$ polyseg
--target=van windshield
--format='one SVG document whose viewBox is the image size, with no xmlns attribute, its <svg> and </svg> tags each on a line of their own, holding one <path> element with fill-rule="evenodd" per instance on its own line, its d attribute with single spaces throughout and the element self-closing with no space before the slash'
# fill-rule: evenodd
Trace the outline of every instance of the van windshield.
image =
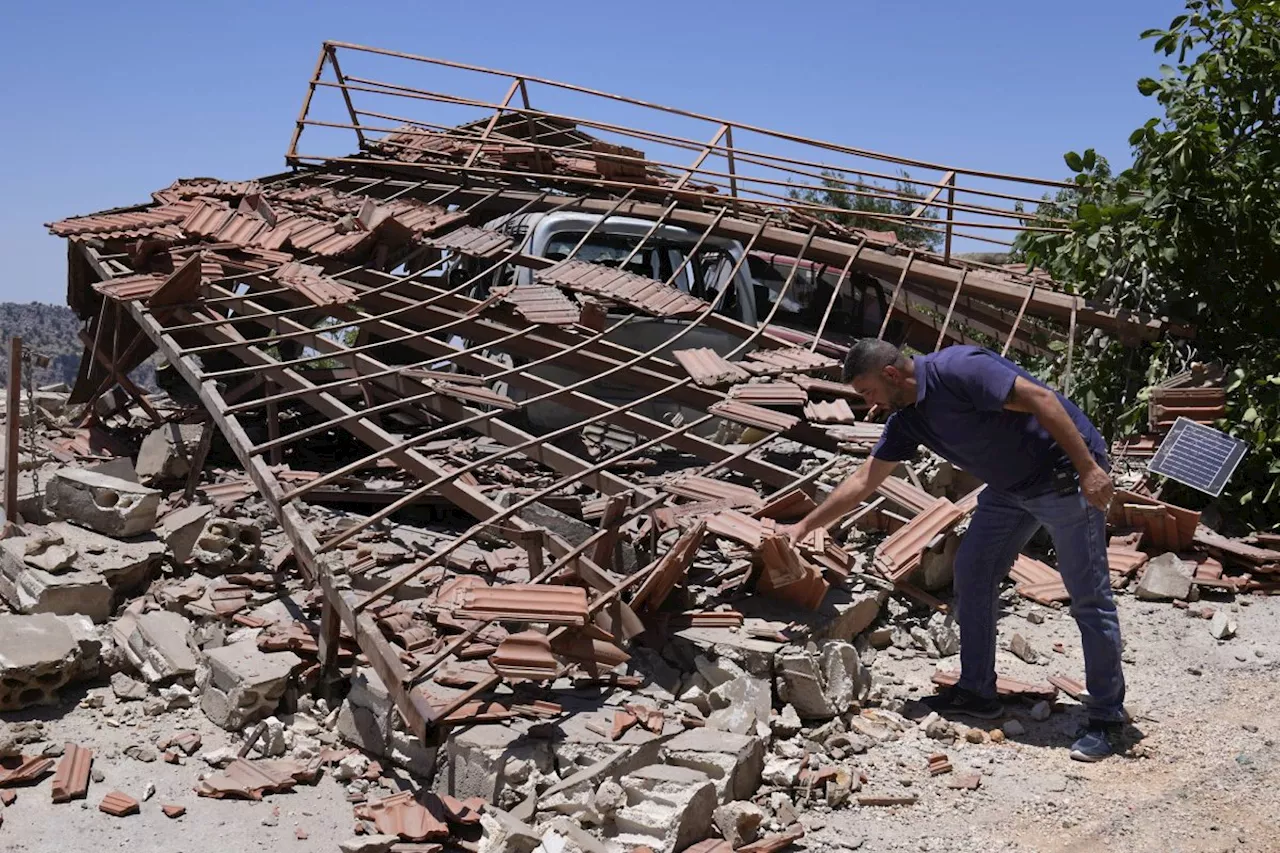
<svg viewBox="0 0 1280 853">
<path fill-rule="evenodd" d="M 672 283 L 681 290 L 697 297 L 710 300 L 724 284 L 726 292 L 716 307 L 719 312 L 736 316 L 737 298 L 734 287 L 725 284 L 735 262 L 727 249 L 704 244 L 691 263 L 688 254 L 694 244 L 650 237 L 640 251 L 632 254 L 641 239 L 641 235 L 602 234 L 597 232 L 575 255 L 576 259 L 616 267 L 630 256 L 625 268 L 628 272 L 665 282 L 678 270 Z M 563 231 L 551 236 L 543 253 L 549 260 L 561 260 L 568 256 L 586 232 Z"/>
</svg>

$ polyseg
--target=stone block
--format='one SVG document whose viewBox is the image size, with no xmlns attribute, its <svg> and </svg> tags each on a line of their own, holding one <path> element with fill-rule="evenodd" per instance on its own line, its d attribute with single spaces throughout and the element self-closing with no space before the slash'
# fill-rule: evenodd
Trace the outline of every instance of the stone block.
<svg viewBox="0 0 1280 853">
<path fill-rule="evenodd" d="M 1164 553 L 1148 561 L 1135 591 L 1136 597 L 1143 600 L 1160 601 L 1175 600 L 1187 600 L 1191 593 L 1194 565 L 1180 559 L 1174 553 Z"/>
<path fill-rule="evenodd" d="M 48 485 L 46 499 L 48 511 L 59 519 L 67 520 L 112 537 L 128 537 L 150 531 L 155 525 L 161 495 L 159 491 L 125 480 L 79 469 L 62 468 L 55 472 Z"/>
<path fill-rule="evenodd" d="M 203 426 L 199 424 L 183 424 L 169 423 L 155 429 L 144 438 L 140 446 L 135 467 L 138 477 L 144 482 L 151 484 L 177 481 L 185 478 L 190 470 L 190 459 L 199 444 Z"/>
<path fill-rule="evenodd" d="M 706 775 L 715 785 L 718 800 L 722 803 L 752 797 L 760 784 L 765 758 L 765 742 L 758 737 L 706 728 L 689 730 L 673 737 L 663 748 L 662 757 L 666 763 L 698 770 Z"/>
<path fill-rule="evenodd" d="M 627 805 L 615 812 L 611 840 L 620 845 L 648 846 L 658 853 L 675 853 L 707 837 L 710 833 L 713 812 L 717 805 L 714 786 L 704 773 L 685 767 L 651 764 L 622 777 L 620 784 L 626 794 Z"/>
<path fill-rule="evenodd" d="M 153 611 L 136 616 L 124 647 L 126 656 L 147 682 L 154 684 L 179 679 L 185 680 L 194 675 L 198 663 L 188 641 L 190 623 L 181 615 L 168 611 Z"/>
<path fill-rule="evenodd" d="M 57 690 L 71 682 L 94 676 L 97 671 L 101 645 L 91 623 L 84 616 L 58 616 L 51 614 L 18 615 L 0 614 L 0 711 L 15 710 L 33 705 L 57 703 Z"/>
<path fill-rule="evenodd" d="M 200 707 L 211 721 L 225 729 L 234 730 L 273 714 L 288 685 L 290 675 L 303 661 L 291 651 L 268 653 L 259 650 L 255 641 L 231 644 L 210 650 L 206 656 L 207 668 L 201 682 Z"/>
<path fill-rule="evenodd" d="M 793 704 L 802 719 L 829 719 L 846 711 L 865 698 L 871 687 L 871 673 L 862 665 L 856 649 L 850 643 L 839 641 L 828 641 L 819 646 L 812 643 L 805 647 L 790 646 L 779 653 L 776 663 L 778 696 L 781 700 Z"/>
</svg>

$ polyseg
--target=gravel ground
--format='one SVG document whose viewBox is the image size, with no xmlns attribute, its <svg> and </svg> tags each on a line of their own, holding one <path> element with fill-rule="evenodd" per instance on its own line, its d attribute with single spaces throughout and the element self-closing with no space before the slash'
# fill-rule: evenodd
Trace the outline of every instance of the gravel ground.
<svg viewBox="0 0 1280 853">
<path fill-rule="evenodd" d="M 1127 754 L 1093 766 L 1070 761 L 1065 750 L 1083 719 L 1078 705 L 1064 698 L 1048 721 L 1035 722 L 1026 703 L 1009 706 L 1026 731 L 1002 744 L 932 741 L 917 727 L 846 762 L 869 776 L 862 794 L 917 794 L 917 804 L 903 807 L 807 807 L 801 818 L 811 829 L 802 846 L 815 851 L 1053 851 L 1149 851 L 1163 853 L 1280 850 L 1280 772 L 1276 669 L 1280 658 L 1280 598 L 1204 601 L 1191 607 L 1226 607 L 1239 622 L 1239 635 L 1222 643 L 1210 637 L 1208 621 L 1166 604 L 1148 604 L 1123 595 L 1121 604 L 1132 715 Z M 28 753 L 69 740 L 92 747 L 104 781 L 91 783 L 86 801 L 52 805 L 49 776 L 32 786 L 17 789 L 17 800 L 3 811 L 0 851 L 50 853 L 83 848 L 181 853 L 332 850 L 352 833 L 354 819 L 342 785 L 331 778 L 256 802 L 199 798 L 193 790 L 199 772 L 208 770 L 199 754 L 232 742 L 229 734 L 210 725 L 198 708 L 146 718 L 137 702 L 122 707 L 105 685 L 67 692 L 65 706 L 2 716 L 7 721 L 42 720 L 45 743 L 26 746 Z M 1074 623 L 1067 614 L 1019 600 L 1010 603 L 1000 622 L 1001 644 L 1021 632 L 1048 662 L 1032 666 L 1002 650 L 1000 672 L 1033 681 L 1054 673 L 1081 677 L 1082 665 Z M 893 689 L 905 699 L 931 692 L 929 677 L 940 662 L 921 656 L 895 657 L 880 651 L 872 667 L 878 682 L 902 682 Z M 123 754 L 125 748 L 180 729 L 198 730 L 204 746 L 182 766 L 136 760 Z M 104 794 L 117 789 L 140 799 L 148 781 L 157 788 L 138 815 L 115 819 L 96 809 Z M 924 767 L 928 754 L 941 750 L 949 754 L 955 773 L 931 778 Z M 964 772 L 983 774 L 977 791 L 950 790 L 945 783 Z M 187 815 L 171 821 L 159 809 L 166 802 L 187 806 Z M 104 695 L 105 710 L 80 707 L 82 697 Z M 1032 612 L 1046 617 L 1039 625 L 1026 619 Z M 941 662 L 945 669 L 959 666 L 954 656 Z"/>
<path fill-rule="evenodd" d="M 1240 625 L 1237 637 L 1219 642 L 1209 634 L 1209 621 L 1167 604 L 1145 603 L 1124 595 L 1119 599 L 1126 652 L 1129 710 L 1134 720 L 1126 732 L 1126 755 L 1093 765 L 1071 761 L 1066 751 L 1084 718 L 1079 705 L 1064 697 L 1050 719 L 1037 723 L 1022 702 L 1008 708 L 1027 731 L 1001 744 L 940 743 L 912 730 L 898 742 L 860 756 L 869 778 L 867 793 L 917 793 L 917 805 L 892 808 L 856 807 L 811 815 L 810 850 L 984 852 L 988 851 L 1208 853 L 1223 851 L 1280 851 L 1280 763 L 1276 673 L 1280 659 L 1280 598 L 1244 598 L 1193 603 L 1191 613 L 1204 606 L 1226 608 Z M 1000 620 L 1000 672 L 1032 681 L 1056 673 L 1083 679 L 1083 665 L 1074 621 L 1065 613 L 1020 601 L 1011 604 Z M 931 693 L 929 678 L 938 662 L 922 658 L 895 660 L 882 653 L 873 666 L 878 679 L 901 677 L 905 696 Z M 924 768 L 927 755 L 940 749 L 948 753 L 957 773 L 980 771 L 983 783 L 976 792 L 947 789 L 948 775 L 930 778 Z M 1047 665 L 1029 665 L 1002 648 L 1019 632 L 1048 660 Z M 1031 612 L 1046 616 L 1041 625 L 1026 620 Z M 943 667 L 958 668 L 958 658 L 949 658 Z M 1054 653 L 1053 643 L 1063 643 L 1064 653 Z"/>
</svg>

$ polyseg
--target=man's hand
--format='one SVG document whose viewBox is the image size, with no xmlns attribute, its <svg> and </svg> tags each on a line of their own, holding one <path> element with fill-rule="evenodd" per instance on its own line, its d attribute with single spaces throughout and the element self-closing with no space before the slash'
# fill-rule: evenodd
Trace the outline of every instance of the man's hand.
<svg viewBox="0 0 1280 853">
<path fill-rule="evenodd" d="M 1115 492 L 1110 475 L 1099 465 L 1095 463 L 1092 467 L 1082 474 L 1080 478 L 1080 485 L 1082 493 L 1089 503 L 1104 513 L 1108 511 Z"/>
</svg>

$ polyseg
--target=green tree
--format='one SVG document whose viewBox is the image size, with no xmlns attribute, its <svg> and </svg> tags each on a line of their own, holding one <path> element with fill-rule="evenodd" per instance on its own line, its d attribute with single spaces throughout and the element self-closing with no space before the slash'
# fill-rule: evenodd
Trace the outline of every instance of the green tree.
<svg viewBox="0 0 1280 853">
<path fill-rule="evenodd" d="M 1277 133 L 1277 100 L 1280 95 L 1280 4 L 1272 0 L 1190 0 L 1168 27 L 1142 33 L 1170 63 L 1136 83 L 1141 94 L 1154 99 L 1163 112 L 1132 132 L 1133 166 L 1115 175 L 1092 150 L 1063 155 L 1077 187 L 1040 206 L 1037 215 L 1072 219 L 1069 233 L 1025 233 L 1017 246 L 1029 262 L 1047 268 L 1057 280 L 1074 284 L 1086 296 L 1105 297 L 1126 308 L 1163 312 L 1196 324 L 1195 339 L 1151 345 L 1140 354 L 1150 359 L 1146 383 L 1182 369 L 1191 361 L 1219 360 L 1231 370 L 1228 417 L 1219 425 L 1248 442 L 1251 449 L 1225 496 L 1253 524 L 1276 526 L 1280 512 L 1280 348 L 1274 312 L 1280 289 L 1280 137 Z M 1095 335 L 1085 346 L 1082 381 L 1114 422 L 1122 420 L 1136 363 L 1105 336 Z"/>
<path fill-rule="evenodd" d="M 815 211 L 813 215 L 852 228 L 886 231 L 892 231 L 902 243 L 916 248 L 935 249 L 942 243 L 943 235 L 939 230 L 932 230 L 926 226 L 939 219 L 935 208 L 926 208 L 917 219 L 925 221 L 925 226 L 905 223 L 900 219 L 883 217 L 908 217 L 917 209 L 919 203 L 910 199 L 923 199 L 924 195 L 912 183 L 907 172 L 902 171 L 891 194 L 881 184 L 854 181 L 842 172 L 823 169 L 820 186 L 794 188 L 788 193 L 794 200 L 848 212 Z"/>
</svg>

